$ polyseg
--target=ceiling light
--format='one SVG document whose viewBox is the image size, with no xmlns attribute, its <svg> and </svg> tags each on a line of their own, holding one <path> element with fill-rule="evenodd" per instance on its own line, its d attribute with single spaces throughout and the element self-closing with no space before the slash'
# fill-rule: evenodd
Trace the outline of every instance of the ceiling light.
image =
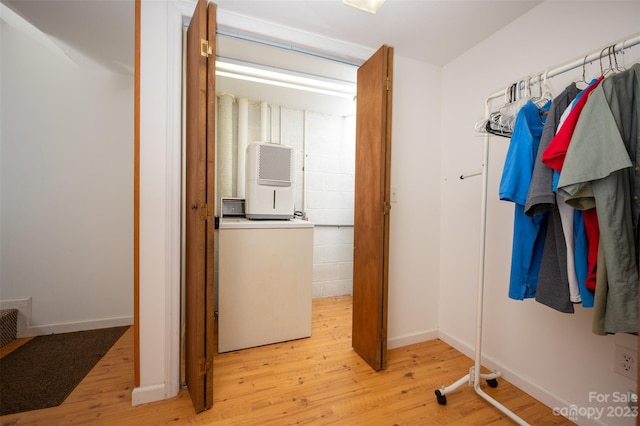
<svg viewBox="0 0 640 426">
<path fill-rule="evenodd" d="M 343 0 L 343 3 L 357 8 L 375 14 L 380 7 L 381 7 L 385 0 Z"/>
<path fill-rule="evenodd" d="M 312 78 L 289 74 L 263 69 L 217 60 L 216 63 L 216 75 L 223 77 L 233 78 L 265 84 L 278 86 L 341 97 L 352 98 L 355 96 L 355 85 L 351 83 L 334 80 Z"/>
</svg>

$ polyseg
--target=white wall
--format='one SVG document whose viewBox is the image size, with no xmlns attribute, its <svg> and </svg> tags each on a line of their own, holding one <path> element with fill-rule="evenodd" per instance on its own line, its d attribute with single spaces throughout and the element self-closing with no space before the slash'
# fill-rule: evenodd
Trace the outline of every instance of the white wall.
<svg viewBox="0 0 640 426">
<path fill-rule="evenodd" d="M 443 68 L 441 208 L 441 263 L 439 313 L 440 337 L 464 352 L 472 354 L 475 336 L 475 312 L 479 246 L 481 177 L 459 180 L 460 175 L 481 170 L 482 137 L 474 132 L 474 123 L 483 118 L 485 97 L 522 78 L 583 56 L 638 32 L 639 2 L 580 2 L 546 1 Z M 616 343 L 631 348 L 637 348 L 637 337 L 628 335 L 598 336 L 591 333 L 591 311 L 577 306 L 575 315 L 561 314 L 532 300 L 514 301 L 507 298 L 512 238 L 513 204 L 498 200 L 497 189 L 509 140 L 492 136 L 490 144 L 486 263 L 485 324 L 483 352 L 487 366 L 499 366 L 506 378 L 553 408 L 568 408 L 570 404 L 585 408 L 598 406 L 594 401 L 589 401 L 589 391 L 613 397 L 614 393 L 636 388 L 636 383 L 613 372 L 613 348 Z M 557 94 L 571 81 L 582 80 L 580 69 L 549 81 Z M 601 422 L 608 424 L 635 424 L 634 418 L 601 418 Z M 599 66 L 588 66 L 587 79 L 599 75 Z M 579 418 L 580 424 L 588 424 L 594 420 Z M 625 405 L 610 402 L 604 406 Z M 639 56 L 637 48 L 629 52 Z"/>
<path fill-rule="evenodd" d="M 1 222 L 0 295 L 3 307 L 17 303 L 22 309 L 20 316 L 27 316 L 30 305 L 31 318 L 22 318 L 26 327 L 19 335 L 34 335 L 128 324 L 133 323 L 133 262 L 132 257 L 133 215 L 132 190 L 133 168 L 133 75 L 117 74 L 88 60 L 78 63 L 1 20 L 1 89 L 2 96 L 1 127 L 1 167 L 0 212 Z"/>
<path fill-rule="evenodd" d="M 440 194 L 439 179 L 441 171 L 440 156 L 440 132 L 441 68 L 396 55 L 394 60 L 391 174 L 391 187 L 396 189 L 397 202 L 392 201 L 389 250 L 388 347 L 393 348 L 434 338 L 438 325 L 438 301 L 440 266 Z"/>
</svg>

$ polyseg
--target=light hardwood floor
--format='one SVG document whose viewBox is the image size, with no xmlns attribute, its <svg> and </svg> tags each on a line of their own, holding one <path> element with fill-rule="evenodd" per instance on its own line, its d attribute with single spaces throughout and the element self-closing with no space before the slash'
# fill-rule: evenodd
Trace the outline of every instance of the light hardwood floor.
<svg viewBox="0 0 640 426">
<path fill-rule="evenodd" d="M 511 425 L 512 421 L 465 385 L 447 396 L 447 406 L 437 404 L 434 391 L 444 385 L 448 385 L 466 374 L 473 361 L 439 340 L 431 341 L 389 350 L 387 370 L 375 373 L 351 348 L 351 297 L 335 297 L 313 300 L 313 325 L 311 338 L 216 355 L 214 361 L 214 408 L 196 415 L 186 390 L 171 400 L 131 407 L 131 392 L 133 388 L 133 329 L 128 330 L 67 399 L 61 406 L 0 417 L 0 425 L 59 425 L 63 424 L 120 425 L 287 425 L 291 424 L 334 425 Z M 554 415 L 552 410 L 503 380 L 499 378 L 499 386 L 493 389 L 483 384 L 484 390 L 532 425 L 572 425 L 567 419 Z"/>
</svg>

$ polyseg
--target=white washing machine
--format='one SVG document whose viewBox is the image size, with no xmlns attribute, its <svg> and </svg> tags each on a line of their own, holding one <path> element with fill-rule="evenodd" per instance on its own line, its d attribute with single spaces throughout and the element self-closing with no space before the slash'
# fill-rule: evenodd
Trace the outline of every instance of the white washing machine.
<svg viewBox="0 0 640 426">
<path fill-rule="evenodd" d="M 311 294 L 313 251 L 313 225 L 307 221 L 297 220 L 254 220 L 234 218 L 222 218 L 219 225 L 218 243 L 218 353 L 307 337 L 311 336 Z"/>
</svg>

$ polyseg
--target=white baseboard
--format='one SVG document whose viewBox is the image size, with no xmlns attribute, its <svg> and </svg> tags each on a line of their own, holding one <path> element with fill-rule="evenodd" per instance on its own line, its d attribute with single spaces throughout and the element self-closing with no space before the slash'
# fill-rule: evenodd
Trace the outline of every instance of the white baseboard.
<svg viewBox="0 0 640 426">
<path fill-rule="evenodd" d="M 561 408 L 572 407 L 572 404 L 564 400 L 548 390 L 538 385 L 527 378 L 513 371 L 500 366 L 495 360 L 488 356 L 482 355 L 482 366 L 493 371 L 499 371 L 503 378 L 521 390 L 549 407 L 556 407 Z M 469 367 L 473 366 L 475 355 L 475 349 L 469 345 L 446 333 L 441 330 L 438 333 L 438 338 L 472 359 Z M 580 417 L 577 421 L 579 425 L 607 425 L 591 418 L 584 417 Z M 449 384 L 442 384 L 445 386 L 451 385 Z M 576 419 L 571 420 L 576 421 Z"/>
<path fill-rule="evenodd" d="M 31 323 L 32 313 L 32 298 L 24 298 L 22 299 L 0 300 L 0 309 L 18 309 L 17 334 L 18 338 L 35 336 L 88 330 L 113 327 L 133 325 L 133 316 L 126 316 L 61 323 L 34 325 Z"/>
<path fill-rule="evenodd" d="M 438 338 L 438 330 L 431 330 L 429 331 L 406 335 L 390 339 L 387 340 L 387 349 L 393 349 L 409 345 L 423 342 L 431 340 Z"/>
<path fill-rule="evenodd" d="M 128 326 L 133 324 L 133 316 L 126 316 L 122 317 L 118 317 L 102 319 L 72 322 L 41 325 L 30 325 L 26 328 L 24 337 L 63 333 L 89 330 L 113 327 Z"/>
<path fill-rule="evenodd" d="M 165 384 L 156 384 L 156 385 L 137 387 L 133 389 L 132 394 L 132 406 L 135 406 L 148 403 L 162 400 L 167 399 L 167 395 L 166 388 Z"/>
</svg>

